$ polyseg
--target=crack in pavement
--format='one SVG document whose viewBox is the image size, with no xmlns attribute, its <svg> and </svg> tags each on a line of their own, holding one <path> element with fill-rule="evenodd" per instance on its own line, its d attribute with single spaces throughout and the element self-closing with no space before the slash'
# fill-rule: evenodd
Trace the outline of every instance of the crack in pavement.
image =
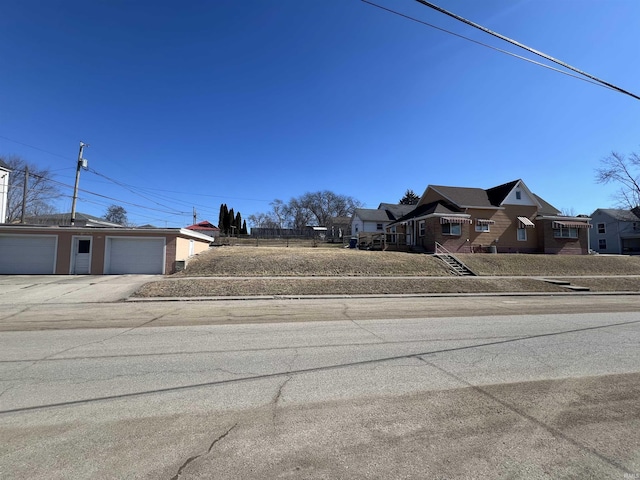
<svg viewBox="0 0 640 480">
<path fill-rule="evenodd" d="M 635 474 L 633 472 L 614 460 L 607 457 L 593 448 L 586 445 L 566 434 L 560 430 L 550 425 L 512 404 L 505 400 L 499 398 L 482 387 L 474 384 L 459 376 L 432 362 L 427 361 L 419 354 L 414 357 L 465 386 L 472 389 L 478 393 L 503 406 L 522 418 L 545 430 L 556 438 L 561 438 L 580 450 L 592 455 L 611 466 L 627 474 Z"/>
<path fill-rule="evenodd" d="M 285 379 L 279 386 L 275 396 L 274 397 L 271 403 L 272 403 L 273 407 L 272 416 L 272 421 L 275 425 L 276 420 L 278 405 L 278 403 L 281 397 L 282 393 L 283 390 L 287 383 L 291 380 L 292 376 L 289 376 L 285 378 Z"/>
<path fill-rule="evenodd" d="M 349 306 L 347 303 L 343 303 L 343 306 L 342 315 L 352 323 L 358 327 L 358 328 L 363 330 L 373 336 L 380 341 L 384 343 L 386 342 L 386 340 L 368 329 L 361 325 L 349 315 L 348 310 L 349 310 Z"/>
<path fill-rule="evenodd" d="M 213 440 L 206 452 L 190 457 L 180 466 L 175 476 L 170 480 L 178 480 L 182 474 L 185 468 L 191 463 L 204 455 L 210 454 L 215 445 L 220 441 L 230 434 L 231 431 L 237 427 L 238 423 L 237 423 L 232 426 L 224 433 Z"/>
<path fill-rule="evenodd" d="M 405 359 L 414 357 L 465 351 L 492 346 L 540 339 L 589 332 L 601 329 L 640 324 L 640 320 L 628 321 L 568 330 L 563 330 L 519 337 L 510 339 L 455 347 L 422 352 L 417 352 L 349 362 L 317 367 L 302 368 L 292 371 L 267 373 L 263 375 L 226 380 L 199 383 L 190 385 L 169 387 L 123 394 L 113 395 L 77 400 L 0 410 L 0 415 L 14 414 L 20 412 L 33 411 L 48 408 L 76 405 L 156 394 L 181 391 L 189 389 L 203 388 L 242 382 L 246 382 L 284 376 L 289 376 L 338 369 L 364 366 L 382 362 L 388 362 L 400 359 Z"/>
<path fill-rule="evenodd" d="M 32 308 L 32 306 L 28 306 L 19 311 L 9 315 L 5 317 L 0 318 L 0 322 L 4 322 L 4 321 L 12 318 L 28 311 Z"/>
<path fill-rule="evenodd" d="M 162 318 L 168 315 L 175 313 L 178 309 L 176 309 L 153 318 L 138 325 L 129 328 L 103 339 L 84 343 L 79 345 L 76 345 L 48 355 L 39 359 L 35 360 L 28 365 L 16 372 L 17 374 L 25 371 L 41 362 L 48 360 L 52 357 L 62 354 L 75 349 L 94 344 L 104 344 L 104 342 L 114 339 L 131 331 L 145 326 Z"/>
</svg>

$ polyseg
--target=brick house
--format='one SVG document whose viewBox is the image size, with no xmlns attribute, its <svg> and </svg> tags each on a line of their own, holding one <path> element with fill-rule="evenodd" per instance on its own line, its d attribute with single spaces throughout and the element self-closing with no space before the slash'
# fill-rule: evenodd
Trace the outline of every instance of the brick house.
<svg viewBox="0 0 640 480">
<path fill-rule="evenodd" d="M 558 209 L 530 191 L 522 179 L 488 189 L 445 186 L 428 186 L 414 210 L 386 226 L 388 247 L 399 249 L 411 248 L 434 252 L 438 243 L 451 253 L 487 252 L 516 253 L 587 254 L 589 250 L 589 217 L 581 216 L 575 217 L 563 216 Z"/>
</svg>

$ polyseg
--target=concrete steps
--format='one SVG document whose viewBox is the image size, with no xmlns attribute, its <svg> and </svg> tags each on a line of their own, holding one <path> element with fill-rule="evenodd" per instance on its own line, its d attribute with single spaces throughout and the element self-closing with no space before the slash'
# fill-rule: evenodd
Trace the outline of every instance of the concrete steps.
<svg viewBox="0 0 640 480">
<path fill-rule="evenodd" d="M 572 285 L 571 282 L 565 280 L 549 279 L 541 279 L 545 282 L 560 286 L 567 289 L 572 291 L 581 292 L 590 291 L 590 288 L 576 285 Z"/>
<path fill-rule="evenodd" d="M 459 276 L 476 276 L 476 274 L 472 271 L 466 265 L 451 254 L 438 254 L 434 255 L 446 263 L 453 273 Z"/>
</svg>

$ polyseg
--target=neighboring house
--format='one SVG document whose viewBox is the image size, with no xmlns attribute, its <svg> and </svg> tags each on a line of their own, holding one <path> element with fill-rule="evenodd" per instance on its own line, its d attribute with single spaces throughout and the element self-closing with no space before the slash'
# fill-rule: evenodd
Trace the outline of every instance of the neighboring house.
<svg viewBox="0 0 640 480">
<path fill-rule="evenodd" d="M 377 209 L 356 209 L 351 220 L 351 233 L 352 237 L 357 237 L 363 233 L 377 233 L 384 234 L 387 226 L 396 220 L 412 211 L 416 207 L 413 205 L 408 205 L 381 203 Z"/>
<path fill-rule="evenodd" d="M 414 210 L 386 226 L 387 245 L 395 248 L 410 247 L 423 249 L 428 252 L 434 252 L 438 243 L 451 253 L 462 252 L 540 253 L 561 254 L 588 254 L 590 218 L 582 216 L 574 217 L 562 216 L 559 210 L 530 191 L 522 179 L 488 189 L 445 186 L 428 186 Z"/>
<path fill-rule="evenodd" d="M 344 237 L 349 235 L 351 226 L 351 217 L 345 216 L 339 216 L 337 217 L 330 217 L 327 221 L 326 228 L 327 226 L 327 233 L 326 237 L 327 241 L 334 242 L 342 242 Z"/>
<path fill-rule="evenodd" d="M 183 268 L 191 257 L 208 249 L 212 238 L 200 233 L 184 229 L 147 229 L 116 227 L 47 226 L 39 225 L 12 224 L 0 225 L 0 274 L 91 274 L 95 275 L 108 274 L 171 274 Z"/>
<path fill-rule="evenodd" d="M 186 229 L 204 234 L 214 238 L 212 239 L 218 238 L 220 234 L 219 228 L 212 224 L 208 221 L 203 221 L 196 224 L 186 227 Z"/>
<path fill-rule="evenodd" d="M 595 227 L 591 233 L 590 246 L 591 250 L 599 253 L 620 254 L 640 254 L 640 206 L 631 210 L 617 209 L 597 209 L 592 215 L 592 223 Z"/>
<path fill-rule="evenodd" d="M 0 160 L 0 223 L 6 222 L 7 216 L 8 191 L 9 187 L 9 176 L 11 172 L 8 165 Z"/>
<path fill-rule="evenodd" d="M 34 225 L 63 226 L 71 226 L 71 213 L 55 213 L 51 214 L 34 216 L 25 218 L 25 224 Z M 104 227 L 123 228 L 123 226 L 112 222 L 106 221 L 105 219 L 82 213 L 77 212 L 75 219 L 74 226 L 81 227 Z"/>
</svg>

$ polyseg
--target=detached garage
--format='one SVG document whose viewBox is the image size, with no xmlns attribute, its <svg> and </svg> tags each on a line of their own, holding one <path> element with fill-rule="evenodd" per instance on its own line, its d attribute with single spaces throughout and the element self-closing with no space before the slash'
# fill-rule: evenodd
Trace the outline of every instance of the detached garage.
<svg viewBox="0 0 640 480">
<path fill-rule="evenodd" d="M 0 272 L 6 274 L 51 274 L 55 273 L 56 262 L 57 236 L 0 235 Z"/>
<path fill-rule="evenodd" d="M 177 265 L 183 265 L 192 256 L 208 249 L 212 240 L 210 236 L 184 229 L 152 229 L 87 227 L 57 227 L 18 225 L 0 225 L 0 274 L 153 274 L 170 274 L 175 272 Z"/>
<path fill-rule="evenodd" d="M 165 260 L 165 238 L 107 237 L 106 244 L 104 274 L 129 274 L 133 273 L 156 274 L 160 274 L 164 273 Z"/>
</svg>

